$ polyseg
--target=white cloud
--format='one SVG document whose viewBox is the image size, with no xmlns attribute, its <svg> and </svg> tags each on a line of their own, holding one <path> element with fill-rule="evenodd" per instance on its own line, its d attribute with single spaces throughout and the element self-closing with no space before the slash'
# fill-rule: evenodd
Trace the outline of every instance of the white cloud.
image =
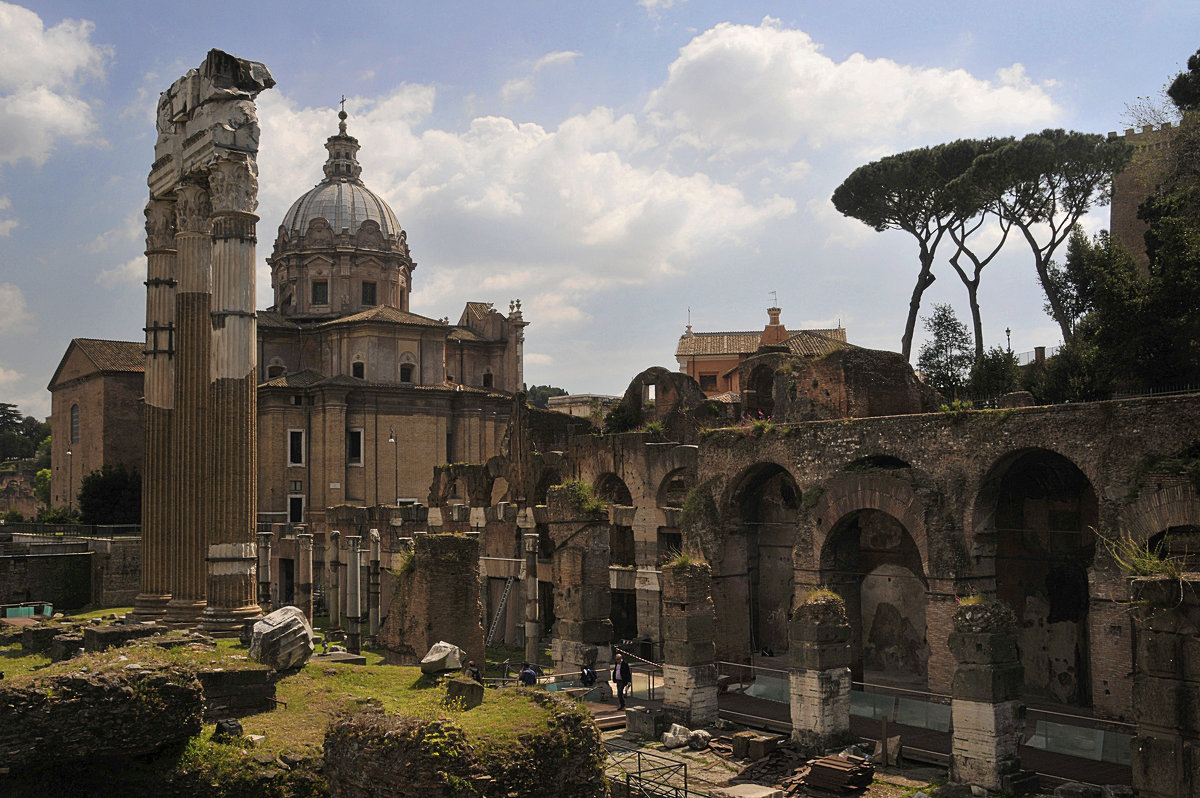
<svg viewBox="0 0 1200 798">
<path fill-rule="evenodd" d="M 119 226 L 106 231 L 98 235 L 91 241 L 85 245 L 84 249 L 90 253 L 100 253 L 115 247 L 120 247 L 137 242 L 144 232 L 144 221 L 142 212 L 134 212 L 129 214 Z"/>
<path fill-rule="evenodd" d="M 553 364 L 554 360 L 552 356 L 548 354 L 531 352 L 527 352 L 523 355 L 526 365 L 545 366 L 549 366 Z"/>
<path fill-rule="evenodd" d="M 547 67 L 570 64 L 582 54 L 577 51 L 552 51 L 542 56 L 534 62 L 529 72 L 523 76 L 515 77 L 505 82 L 501 88 L 501 97 L 506 103 L 527 98 L 533 94 L 535 81 L 534 76 Z"/>
<path fill-rule="evenodd" d="M 19 287 L 11 283 L 0 283 L 0 308 L 4 308 L 0 315 L 0 333 L 11 332 L 27 328 L 33 319 L 33 315 L 28 309 L 24 295 Z"/>
<path fill-rule="evenodd" d="M 96 276 L 95 283 L 110 288 L 124 284 L 136 284 L 146 279 L 146 259 L 142 255 L 117 266 L 103 270 Z"/>
<path fill-rule="evenodd" d="M 681 5 L 688 0 L 638 0 L 638 5 L 646 9 L 648 13 L 653 15 L 660 11 L 669 9 L 677 5 Z"/>
<path fill-rule="evenodd" d="M 0 218 L 0 238 L 9 236 L 14 229 L 19 226 L 18 220 Z M 11 210 L 11 200 L 6 196 L 0 196 L 0 212 Z"/>
<path fill-rule="evenodd" d="M 15 370 L 6 368 L 0 364 L 0 385 L 4 385 L 15 382 L 23 377 L 23 375 Z"/>
<path fill-rule="evenodd" d="M 6 143 L 0 151 L 0 164 L 11 164 L 27 159 L 39 165 L 45 162 L 59 138 L 80 141 L 93 136 L 96 129 L 91 106 L 75 94 L 79 84 L 88 78 L 101 78 L 113 49 L 90 41 L 95 26 L 89 21 L 65 20 L 47 30 L 37 13 L 15 5 L 0 2 L 0 139 Z"/>
<path fill-rule="evenodd" d="M 719 149 L 726 153 L 749 150 L 786 151 L 798 144 L 814 148 L 870 142 L 872 146 L 908 144 L 964 136 L 1020 131 L 1049 124 L 1062 114 L 1046 90 L 1049 84 L 1033 84 L 1019 63 L 999 71 L 996 80 L 981 79 L 964 71 L 910 66 L 886 59 L 872 59 L 856 53 L 839 63 L 821 53 L 819 46 L 805 31 L 785 28 L 779 21 L 768 17 L 758 26 L 722 23 L 692 39 L 670 66 L 667 81 L 652 93 L 646 108 L 664 128 L 684 134 L 685 141 L 702 149 Z"/>
</svg>

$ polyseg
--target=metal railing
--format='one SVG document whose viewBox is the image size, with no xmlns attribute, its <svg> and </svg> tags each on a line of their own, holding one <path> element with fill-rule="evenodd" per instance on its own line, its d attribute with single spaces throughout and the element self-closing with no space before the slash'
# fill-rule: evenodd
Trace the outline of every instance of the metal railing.
<svg viewBox="0 0 1200 798">
<path fill-rule="evenodd" d="M 662 665 L 640 656 L 618 646 L 613 646 L 614 653 L 620 653 L 629 663 L 633 680 L 630 687 L 629 697 L 652 701 L 661 699 L 661 688 L 663 681 L 663 672 Z"/>
<path fill-rule="evenodd" d="M 609 776 L 610 783 L 616 782 L 624 786 L 626 795 L 632 798 L 689 798 L 692 794 L 687 787 L 687 767 L 686 763 L 626 746 L 615 740 L 605 742 L 608 755 L 606 766 L 618 772 Z"/>
<path fill-rule="evenodd" d="M 124 525 L 55 524 L 45 524 L 33 522 L 8 522 L 0 527 L 0 531 L 18 534 L 23 534 L 54 538 L 73 537 L 86 537 L 110 539 L 122 537 L 139 537 L 141 533 L 140 524 Z"/>
<path fill-rule="evenodd" d="M 737 663 L 726 661 L 716 661 L 718 679 L 725 677 L 729 680 L 724 682 L 724 691 L 730 693 L 739 693 L 752 697 L 779 703 L 790 703 L 790 691 L 789 672 L 786 670 L 747 663 Z"/>
</svg>

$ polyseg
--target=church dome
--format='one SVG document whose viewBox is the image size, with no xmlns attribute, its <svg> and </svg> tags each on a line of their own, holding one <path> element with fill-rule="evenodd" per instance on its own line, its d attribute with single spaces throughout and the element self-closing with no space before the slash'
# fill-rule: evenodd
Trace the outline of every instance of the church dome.
<svg viewBox="0 0 1200 798">
<path fill-rule="evenodd" d="M 322 218 L 327 221 L 334 235 L 343 233 L 356 234 L 364 222 L 373 221 L 378 225 L 384 240 L 393 241 L 402 231 L 394 213 L 384 200 L 367 188 L 360 179 L 361 169 L 356 157 L 359 147 L 358 140 L 346 134 L 345 111 L 339 113 L 339 134 L 329 138 L 325 145 L 329 155 L 324 167 L 325 179 L 296 200 L 285 215 L 282 224 L 284 230 L 292 238 L 305 235 L 313 219 Z"/>
</svg>

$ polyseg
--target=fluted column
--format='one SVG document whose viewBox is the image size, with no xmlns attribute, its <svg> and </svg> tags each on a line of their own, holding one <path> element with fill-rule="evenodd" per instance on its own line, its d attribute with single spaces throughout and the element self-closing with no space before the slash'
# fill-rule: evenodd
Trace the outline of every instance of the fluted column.
<svg viewBox="0 0 1200 798">
<path fill-rule="evenodd" d="M 329 629 L 341 629 L 341 623 L 340 580 L 339 581 L 340 531 L 334 530 L 329 533 L 328 560 L 327 603 L 329 614 Z"/>
<path fill-rule="evenodd" d="M 171 581 L 167 616 L 172 622 L 191 623 L 198 620 L 205 606 L 205 533 L 209 495 L 206 488 L 213 465 L 207 456 L 208 420 L 207 414 L 211 333 L 211 210 L 208 192 L 196 182 L 183 182 L 176 191 L 176 231 L 177 265 L 174 406 L 171 442 L 175 507 L 170 541 Z"/>
<path fill-rule="evenodd" d="M 296 595 L 296 606 L 300 608 L 311 623 L 313 618 L 313 535 L 301 528 L 296 532 L 297 550 L 296 581 L 295 591 Z"/>
<path fill-rule="evenodd" d="M 258 532 L 257 556 L 258 604 L 264 614 L 273 611 L 272 588 L 272 571 L 271 564 L 273 531 Z"/>
<path fill-rule="evenodd" d="M 347 547 L 346 570 L 346 608 L 345 613 L 347 617 L 347 649 L 353 653 L 359 653 L 363 600 L 362 581 L 361 536 L 349 534 L 346 538 Z"/>
<path fill-rule="evenodd" d="M 172 431 L 174 366 L 176 237 L 175 207 L 172 201 L 151 199 L 145 208 L 147 273 L 146 288 L 144 407 L 145 429 L 141 524 L 141 590 L 135 599 L 133 614 L 139 620 L 153 620 L 163 617 L 171 597 L 169 539 L 173 526 L 174 497 L 172 493 Z"/>
<path fill-rule="evenodd" d="M 208 173 L 212 208 L 212 268 L 211 343 L 209 369 L 209 427 L 212 451 L 212 480 L 211 509 L 206 530 L 207 591 L 202 627 L 212 631 L 238 629 L 246 619 L 260 614 L 255 585 L 257 493 L 257 432 L 255 282 L 255 234 L 257 198 L 257 165 L 251 156 L 232 152 L 214 164 Z"/>
</svg>

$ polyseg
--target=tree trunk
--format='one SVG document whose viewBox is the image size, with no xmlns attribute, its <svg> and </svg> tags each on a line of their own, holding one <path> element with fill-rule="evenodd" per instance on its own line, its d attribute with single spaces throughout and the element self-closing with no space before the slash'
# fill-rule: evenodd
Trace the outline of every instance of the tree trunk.
<svg viewBox="0 0 1200 798">
<path fill-rule="evenodd" d="M 922 267 L 917 279 L 910 302 L 909 312 L 904 333 L 902 339 L 902 354 L 907 361 L 911 363 L 911 352 L 914 333 L 923 293 L 936 279 L 931 270 L 933 255 L 923 251 L 921 257 Z"/>
<path fill-rule="evenodd" d="M 1062 301 L 1049 278 L 1048 271 L 1050 258 L 1044 255 L 1029 231 L 1025 226 L 1021 226 L 1022 232 L 1030 245 L 1035 257 L 1035 265 L 1041 286 L 1049 304 L 1052 316 L 1060 328 L 1064 343 L 1069 343 L 1072 338 L 1072 333 L 1070 321 L 1063 307 Z"/>
</svg>

